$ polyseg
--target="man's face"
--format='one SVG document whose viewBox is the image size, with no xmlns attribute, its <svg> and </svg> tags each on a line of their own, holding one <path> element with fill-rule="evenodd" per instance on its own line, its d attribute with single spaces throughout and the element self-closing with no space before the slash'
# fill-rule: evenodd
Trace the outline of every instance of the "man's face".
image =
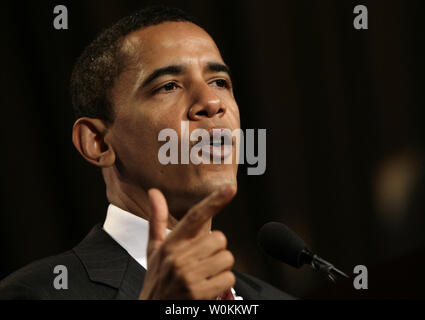
<svg viewBox="0 0 425 320">
<path fill-rule="evenodd" d="M 181 140 L 181 121 L 189 121 L 189 133 L 196 129 L 228 128 L 232 131 L 240 127 L 239 110 L 233 94 L 231 80 L 219 51 L 211 37 L 202 29 L 190 22 L 167 22 L 154 26 L 146 27 L 127 36 L 123 45 L 123 50 L 128 57 L 127 66 L 114 85 L 111 98 L 114 106 L 115 118 L 106 137 L 112 145 L 116 154 L 116 169 L 122 181 L 145 190 L 155 186 L 162 190 L 168 201 L 171 213 L 178 213 L 201 199 L 221 185 L 230 183 L 236 186 L 237 163 L 234 147 L 232 164 L 181 164 L 181 151 L 179 142 L 179 164 L 162 165 L 158 159 L 158 150 L 165 142 L 158 141 L 158 134 L 162 129 L 169 128 L 175 130 Z"/>
</svg>

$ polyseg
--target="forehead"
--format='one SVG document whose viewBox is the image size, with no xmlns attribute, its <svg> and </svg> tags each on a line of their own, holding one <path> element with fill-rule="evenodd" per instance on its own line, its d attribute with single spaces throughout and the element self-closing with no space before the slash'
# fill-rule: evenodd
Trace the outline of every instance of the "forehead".
<svg viewBox="0 0 425 320">
<path fill-rule="evenodd" d="M 186 64 L 195 63 L 202 64 L 210 61 L 223 62 L 221 55 L 215 43 L 208 33 L 198 26 L 189 22 L 167 22 L 157 25 L 146 27 L 131 33 L 126 37 L 123 43 L 123 52 L 135 59 L 136 64 L 141 64 L 144 69 L 153 69 L 164 65 L 176 63 L 181 64 Z"/>
</svg>

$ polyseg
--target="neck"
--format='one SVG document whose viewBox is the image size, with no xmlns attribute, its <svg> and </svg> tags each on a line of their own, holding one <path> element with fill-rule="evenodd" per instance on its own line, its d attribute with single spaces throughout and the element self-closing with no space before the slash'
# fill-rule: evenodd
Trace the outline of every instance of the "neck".
<svg viewBox="0 0 425 320">
<path fill-rule="evenodd" d="M 106 187 L 107 198 L 110 203 L 130 213 L 149 221 L 151 214 L 150 206 L 147 191 L 142 188 L 118 179 L 116 175 L 112 177 L 105 169 L 104 176 Z M 173 212 L 172 208 L 169 208 L 168 221 L 167 229 L 173 230 L 179 221 L 190 208 L 186 208 L 183 213 L 179 209 L 177 215 L 172 213 Z M 211 220 L 205 225 L 206 229 L 211 230 Z M 170 205 L 169 200 L 167 200 L 167 204 Z"/>
</svg>

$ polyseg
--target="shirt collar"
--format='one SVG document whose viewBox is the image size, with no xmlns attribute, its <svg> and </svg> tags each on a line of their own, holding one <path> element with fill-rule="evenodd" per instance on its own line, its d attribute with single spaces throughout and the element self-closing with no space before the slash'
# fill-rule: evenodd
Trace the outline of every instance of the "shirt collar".
<svg viewBox="0 0 425 320">
<path fill-rule="evenodd" d="M 110 204 L 107 211 L 107 215 L 103 227 L 104 231 L 106 232 L 136 260 L 141 266 L 147 270 L 147 249 L 149 230 L 149 222 L 145 219 L 141 218 L 112 204 Z M 231 291 L 236 300 L 242 300 L 242 297 L 237 296 L 233 288 L 232 287 Z M 166 231 L 167 235 L 172 231 L 168 229 Z"/>
<path fill-rule="evenodd" d="M 141 265 L 147 270 L 147 249 L 149 230 L 149 222 L 145 219 L 141 218 L 112 204 L 110 204 L 107 211 L 107 215 L 103 227 L 103 229 L 119 244 Z M 167 228 L 167 235 L 170 231 Z"/>
</svg>

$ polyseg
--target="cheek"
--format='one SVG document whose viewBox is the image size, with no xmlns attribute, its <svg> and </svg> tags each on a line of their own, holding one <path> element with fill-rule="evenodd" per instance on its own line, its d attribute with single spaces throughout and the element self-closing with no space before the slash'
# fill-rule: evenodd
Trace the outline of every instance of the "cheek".
<svg viewBox="0 0 425 320">
<path fill-rule="evenodd" d="M 162 141 L 159 141 L 158 136 L 162 129 L 171 129 L 177 132 L 179 141 L 181 139 L 180 135 L 181 119 L 177 114 L 170 112 L 164 113 L 159 110 L 157 112 L 153 113 L 134 116 L 134 119 L 130 119 L 125 123 L 123 123 L 122 138 L 121 143 L 125 145 L 122 151 L 126 153 L 127 161 L 137 164 L 137 165 L 142 164 L 150 167 L 154 167 L 160 164 L 158 160 L 158 154 L 160 147 L 166 142 Z"/>
<path fill-rule="evenodd" d="M 123 118 L 116 122 L 114 137 L 114 140 L 118 158 L 123 162 L 129 164 L 135 162 L 146 164 L 152 161 L 156 148 L 157 138 L 157 134 L 153 123 L 140 114 L 136 114 L 130 117 Z"/>
<path fill-rule="evenodd" d="M 231 122 L 232 127 L 235 128 L 240 128 L 240 118 L 239 109 L 237 104 L 235 100 L 233 100 L 229 102 L 228 107 L 228 111 L 227 109 L 228 116 Z"/>
<path fill-rule="evenodd" d="M 232 93 L 231 92 L 222 90 L 224 91 L 216 91 L 217 95 L 222 102 L 227 108 L 227 111 L 230 117 L 235 120 L 239 125 L 240 121 L 240 118 L 238 105 Z"/>
</svg>

